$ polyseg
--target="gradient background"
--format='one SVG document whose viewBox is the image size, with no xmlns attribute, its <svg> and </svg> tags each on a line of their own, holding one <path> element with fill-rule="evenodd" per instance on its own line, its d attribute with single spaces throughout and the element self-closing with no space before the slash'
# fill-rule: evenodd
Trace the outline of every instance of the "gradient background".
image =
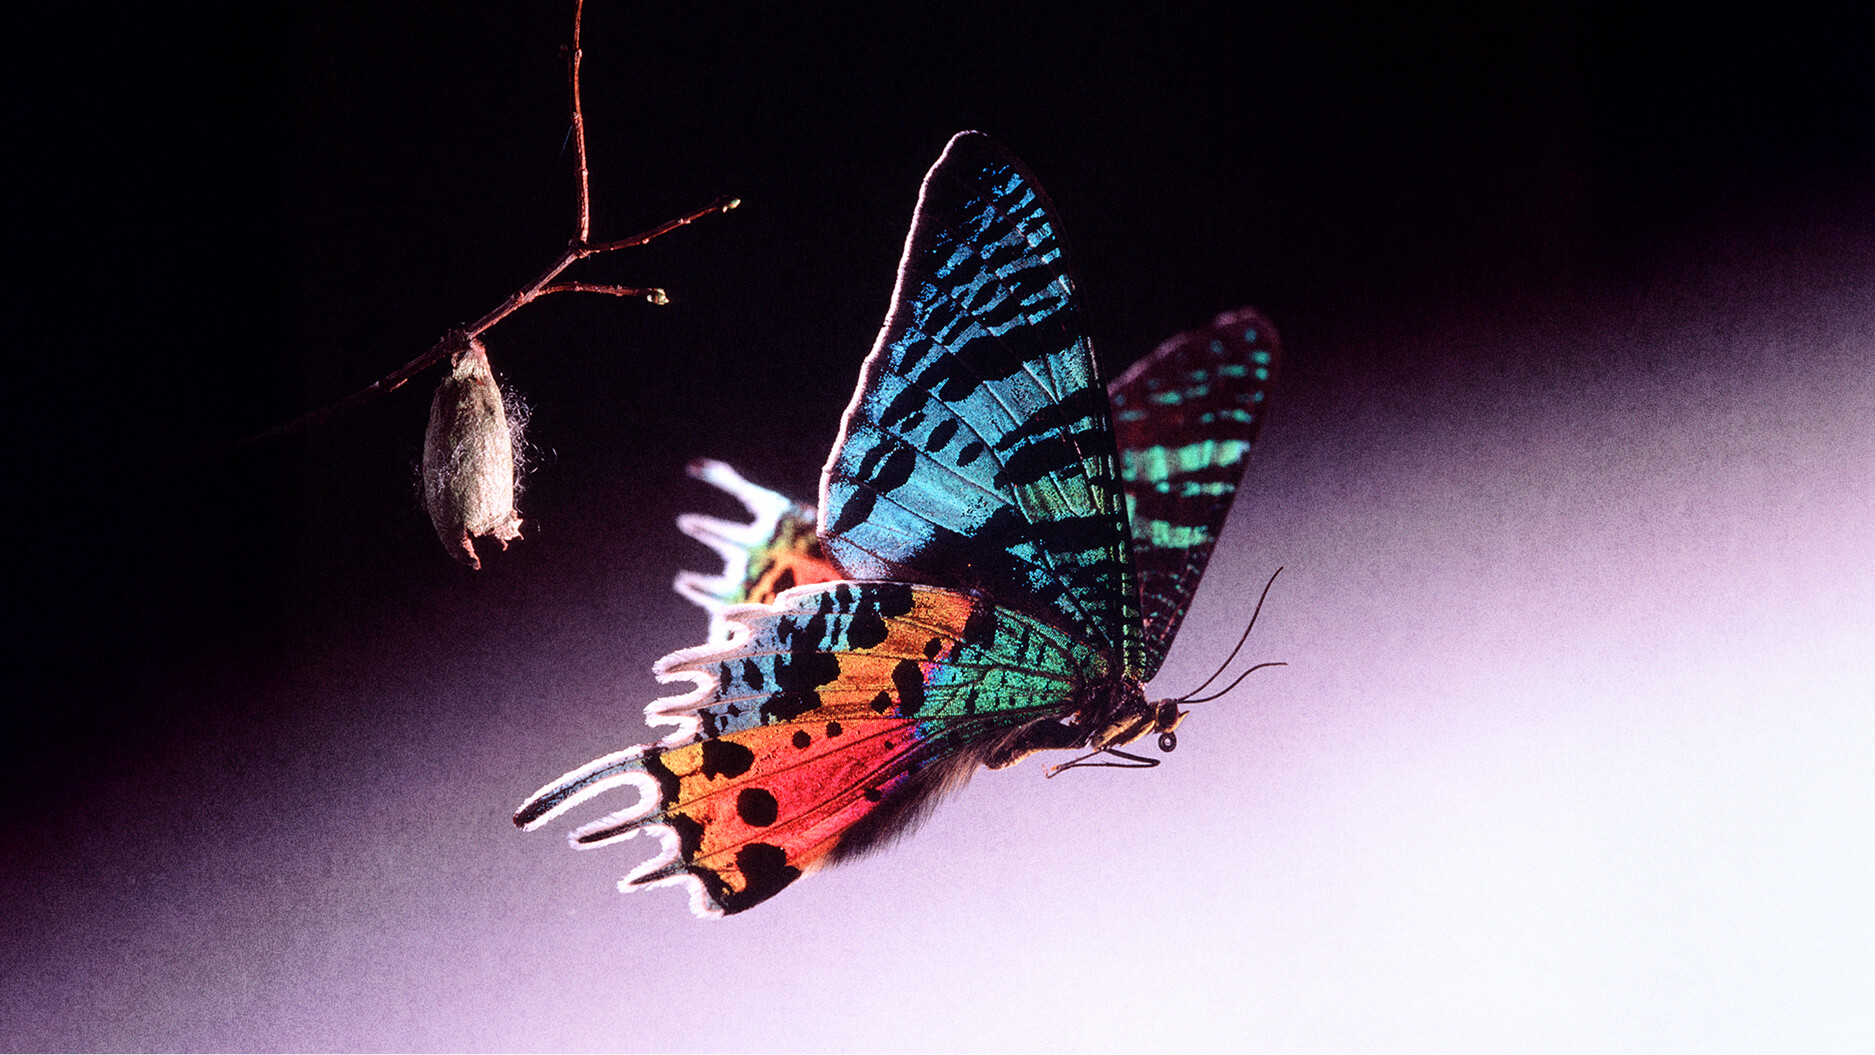
<svg viewBox="0 0 1875 1055">
<path fill-rule="evenodd" d="M 598 236 L 615 238 L 731 192 L 745 207 L 591 268 L 589 277 L 670 287 L 671 307 L 563 296 L 527 309 L 488 338 L 495 367 L 535 405 L 529 539 L 473 575 L 444 558 L 413 495 L 432 376 L 315 434 L 227 456 L 221 445 L 378 378 L 531 277 L 572 231 L 557 5 L 455 3 L 424 12 L 356 2 L 195 17 L 145 7 L 27 33 L 73 65 L 21 119 L 16 252 L 35 271 L 14 314 L 16 653 L 1 886 L 0 1047 L 398 1049 L 1829 1049 L 1875 1045 L 1875 353 L 1875 90 L 1859 32 L 1789 12 L 1698 24 L 1595 7 L 1473 16 L 1287 6 L 1226 25 L 1200 10 L 1100 20 L 1080 9 L 929 7 L 861 22 L 598 4 L 586 38 Z M 568 853 L 557 830 L 522 836 L 507 819 L 525 794 L 577 763 L 640 740 L 656 657 L 702 639 L 703 616 L 667 589 L 676 569 L 715 567 L 671 518 L 735 507 L 681 475 L 693 455 L 724 457 L 767 484 L 808 495 L 880 318 L 921 173 L 957 129 L 988 130 L 1028 161 L 1062 209 L 1107 370 L 1228 307 L 1259 305 L 1285 336 L 1287 369 L 1237 511 L 1158 688 L 1177 692 L 1222 657 L 1270 570 L 1285 565 L 1250 652 L 1285 662 L 1187 721 L 1179 752 L 1155 772 L 985 773 L 896 850 L 816 877 L 749 915 L 705 924 L 670 891 L 621 898 L 612 886 L 650 847 Z"/>
</svg>

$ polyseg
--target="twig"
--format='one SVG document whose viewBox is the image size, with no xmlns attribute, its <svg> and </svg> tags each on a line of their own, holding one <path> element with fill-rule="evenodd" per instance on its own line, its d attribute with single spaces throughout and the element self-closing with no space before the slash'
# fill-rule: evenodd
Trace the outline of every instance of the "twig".
<svg viewBox="0 0 1875 1055">
<path fill-rule="evenodd" d="M 666 306 L 669 302 L 667 292 L 659 288 L 635 287 L 579 282 L 555 283 L 539 291 L 541 296 L 565 292 L 583 292 L 625 297 L 642 298 L 653 304 Z"/>
<path fill-rule="evenodd" d="M 575 245 L 587 244 L 591 237 L 591 215 L 588 167 L 580 83 L 580 69 L 583 55 L 581 41 L 583 21 L 583 0 L 576 0 L 572 47 L 569 61 L 571 86 L 571 116 L 578 175 L 577 201 L 579 214 Z"/>
<path fill-rule="evenodd" d="M 577 240 L 571 243 L 559 259 L 531 283 L 516 293 L 464 331 L 468 337 L 478 337 L 513 312 L 544 295 L 585 287 L 582 291 L 610 293 L 622 287 L 590 287 L 577 283 L 552 285 L 554 279 L 574 263 L 592 256 L 647 243 L 679 227 L 687 225 L 705 216 L 734 209 L 740 204 L 738 199 L 725 196 L 702 208 L 625 239 L 595 246 Z M 644 295 L 654 303 L 668 302 L 659 298 L 664 291 L 647 289 L 614 295 Z"/>
<path fill-rule="evenodd" d="M 662 289 L 579 282 L 554 282 L 568 267 L 589 257 L 642 245 L 706 216 L 735 209 L 740 199 L 724 195 L 704 207 L 624 239 L 592 245 L 590 183 L 580 86 L 582 0 L 576 0 L 570 67 L 572 125 L 578 176 L 578 232 L 559 259 L 532 281 L 468 327 L 452 329 L 430 349 L 378 381 L 335 402 L 238 442 L 239 448 L 315 427 L 361 404 L 398 389 L 413 376 L 468 347 L 471 342 L 517 310 L 542 297 L 562 292 L 583 292 L 625 297 L 641 297 L 655 305 L 669 304 L 668 294 Z"/>
</svg>

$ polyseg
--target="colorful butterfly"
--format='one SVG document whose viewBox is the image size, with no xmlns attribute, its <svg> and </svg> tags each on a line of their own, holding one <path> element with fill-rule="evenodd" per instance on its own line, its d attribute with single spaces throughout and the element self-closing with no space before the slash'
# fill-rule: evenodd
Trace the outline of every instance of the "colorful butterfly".
<svg viewBox="0 0 1875 1055">
<path fill-rule="evenodd" d="M 652 702 L 646 720 L 677 729 L 663 741 L 603 756 L 540 789 L 519 808 L 514 821 L 527 830 L 624 783 L 639 789 L 635 805 L 575 830 L 572 844 L 585 849 L 656 831 L 664 851 L 622 880 L 621 888 L 687 883 L 698 915 L 736 914 L 768 899 L 811 870 L 863 853 L 907 831 L 979 766 L 1006 767 L 1040 750 L 1085 748 L 1153 764 L 1116 750 L 1153 733 L 1171 751 L 1182 700 L 1148 701 L 1142 687 L 1160 668 L 1229 510 L 1272 385 L 1279 344 L 1268 322 L 1246 308 L 1169 341 L 1106 388 L 1098 377 L 1054 208 L 1023 164 L 980 133 L 957 134 L 925 178 L 889 310 L 822 476 L 818 514 L 711 462 L 691 471 L 741 498 L 757 517 L 751 525 L 687 516 L 679 524 L 726 557 L 723 576 L 679 575 L 677 589 L 713 613 L 712 643 L 666 655 L 653 669 L 662 683 L 690 682 L 691 691 Z"/>
</svg>

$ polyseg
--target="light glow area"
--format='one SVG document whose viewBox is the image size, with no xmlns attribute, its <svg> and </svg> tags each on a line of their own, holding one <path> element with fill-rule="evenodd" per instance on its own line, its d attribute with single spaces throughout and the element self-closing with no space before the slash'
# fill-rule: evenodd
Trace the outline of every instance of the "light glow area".
<svg viewBox="0 0 1875 1055">
<path fill-rule="evenodd" d="M 1286 661 L 1185 720 L 1176 753 L 1152 771 L 1087 770 L 1044 782 L 1037 762 L 980 776 L 909 839 L 877 856 L 818 874 L 733 920 L 695 921 L 676 891 L 619 896 L 614 883 L 655 848 L 646 839 L 572 855 L 556 830 L 518 834 L 507 818 L 543 778 L 653 735 L 637 714 L 661 690 L 644 672 L 662 649 L 705 640 L 704 613 L 663 590 L 621 590 L 621 575 L 713 568 L 717 557 L 661 523 L 638 523 L 644 539 L 593 538 L 577 566 L 513 582 L 511 625 L 399 603 L 325 615 L 314 648 L 220 688 L 262 709 L 311 716 L 285 732 L 204 731 L 152 749 L 117 792 L 72 815 L 9 922 L 0 1004 L 9 1042 L 31 1047 L 863 1050 L 1190 1049 L 1836 1049 L 1868 1040 L 1875 978 L 1875 531 L 1875 271 L 1759 262 L 1749 289 L 1693 267 L 1654 276 L 1676 295 L 1625 308 L 1618 300 L 1365 335 L 1425 369 L 1383 385 L 1360 369 L 1364 347 L 1298 348 L 1209 574 L 1154 694 L 1183 692 L 1227 652 L 1272 567 L 1285 565 L 1244 661 Z M 635 481 L 600 478 L 573 505 L 626 516 Z"/>
</svg>

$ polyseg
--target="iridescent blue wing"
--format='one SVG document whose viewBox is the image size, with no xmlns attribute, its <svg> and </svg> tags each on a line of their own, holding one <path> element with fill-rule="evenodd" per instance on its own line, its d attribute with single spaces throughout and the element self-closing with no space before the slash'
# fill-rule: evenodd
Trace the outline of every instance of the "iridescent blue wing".
<svg viewBox="0 0 1875 1055">
<path fill-rule="evenodd" d="M 1140 590 L 1145 640 L 1142 678 L 1151 679 L 1169 649 L 1231 507 L 1253 443 L 1263 423 L 1279 355 L 1279 342 L 1273 327 L 1255 310 L 1247 308 L 1220 315 L 1206 328 L 1172 337 L 1114 381 L 1110 393 Z"/>
<path fill-rule="evenodd" d="M 964 133 L 953 138 L 924 181 L 889 315 L 868 359 L 821 481 L 820 536 L 828 552 L 853 578 L 920 583 L 978 593 L 1003 606 L 1053 620 L 1137 672 L 1141 664 L 1138 595 L 1105 389 L 1097 373 L 1053 206 L 1021 163 L 982 134 Z"/>
<path fill-rule="evenodd" d="M 1233 502 L 1251 448 L 1262 425 L 1280 357 L 1280 342 L 1272 325 L 1252 308 L 1220 314 L 1208 327 L 1170 338 L 1111 383 L 1109 391 L 1141 599 L 1144 640 L 1144 681 L 1156 673 L 1175 636 Z M 819 551 L 797 555 L 813 530 L 813 514 L 785 497 L 750 485 L 721 463 L 707 463 L 717 475 L 692 472 L 740 496 L 758 520 L 753 525 L 719 525 L 718 535 L 760 537 L 744 548 L 765 555 L 750 567 L 785 569 L 781 587 L 759 594 L 751 589 L 698 601 L 716 612 L 725 601 L 765 600 L 796 582 L 824 581 L 838 576 Z M 722 550 L 722 545 L 689 521 L 703 521 L 693 516 L 679 521 L 687 532 Z M 749 491 L 787 515 L 778 522 L 744 492 Z M 704 581 L 688 572 L 679 578 L 679 590 L 696 599 L 689 580 Z"/>
</svg>

